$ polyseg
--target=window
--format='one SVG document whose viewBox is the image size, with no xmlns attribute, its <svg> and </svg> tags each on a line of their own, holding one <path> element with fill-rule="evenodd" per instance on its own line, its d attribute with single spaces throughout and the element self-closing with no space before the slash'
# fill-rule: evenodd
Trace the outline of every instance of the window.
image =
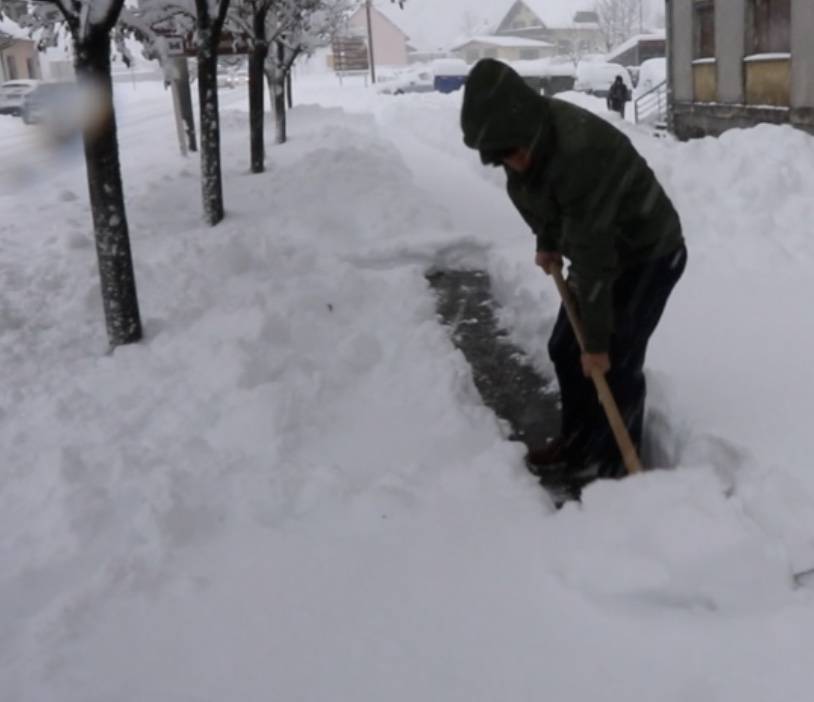
<svg viewBox="0 0 814 702">
<path fill-rule="evenodd" d="M 696 0 L 694 7 L 694 59 L 709 58 L 714 58 L 716 54 L 715 49 L 715 9 L 713 0 Z"/>
<path fill-rule="evenodd" d="M 538 50 L 532 49 L 521 49 L 519 52 L 519 58 L 522 60 L 537 60 L 540 56 Z"/>
<path fill-rule="evenodd" d="M 16 60 L 16 56 L 9 55 L 6 57 L 8 77 L 11 81 L 19 78 Z"/>
<path fill-rule="evenodd" d="M 747 18 L 747 54 L 784 53 L 790 52 L 790 0 L 749 0 Z"/>
</svg>

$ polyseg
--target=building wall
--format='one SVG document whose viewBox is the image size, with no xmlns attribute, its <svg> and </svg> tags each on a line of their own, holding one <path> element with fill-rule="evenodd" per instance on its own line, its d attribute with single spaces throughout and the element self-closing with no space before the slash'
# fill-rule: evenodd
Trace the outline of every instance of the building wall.
<svg viewBox="0 0 814 702">
<path fill-rule="evenodd" d="M 676 101 L 692 101 L 694 96 L 693 83 L 693 0 L 672 0 L 673 7 L 672 24 L 672 62 L 673 96 Z"/>
<path fill-rule="evenodd" d="M 792 13 L 791 42 L 793 59 L 791 69 L 791 104 L 793 108 L 802 109 L 814 109 L 814 45 L 811 38 L 814 33 L 814 3 L 809 0 L 792 0 Z"/>
<path fill-rule="evenodd" d="M 507 61 L 530 60 L 553 56 L 556 52 L 554 47 L 525 48 L 519 47 L 499 47 L 484 42 L 472 41 L 453 51 L 453 55 L 466 61 L 471 64 L 483 58 L 489 57 Z"/>
<path fill-rule="evenodd" d="M 562 42 L 567 42 L 571 44 L 572 50 L 581 53 L 595 53 L 601 51 L 604 41 L 601 31 L 598 28 L 594 29 L 578 27 L 569 27 L 567 28 L 552 28 L 545 32 L 543 40 L 558 45 Z"/>
<path fill-rule="evenodd" d="M 666 55 L 666 40 L 647 40 L 640 42 L 626 51 L 615 57 L 611 62 L 623 66 L 639 66 L 645 61 L 656 58 L 664 58 Z"/>
<path fill-rule="evenodd" d="M 745 52 L 746 0 L 728 0 L 724 2 L 718 0 L 715 9 L 715 36 L 717 60 L 717 101 L 732 104 L 742 104 L 744 100 L 744 68 L 743 59 Z"/>
<path fill-rule="evenodd" d="M 814 3 L 810 0 L 791 0 L 791 61 L 781 55 L 757 60 L 746 58 L 746 21 L 748 0 L 717 0 L 716 5 L 716 60 L 714 64 L 693 65 L 693 0 L 671 0 L 672 43 L 673 121 L 676 134 L 684 138 L 720 133 L 730 128 L 750 126 L 760 122 L 787 123 L 814 132 L 814 43 L 810 40 L 814 29 Z M 699 79 L 704 77 L 707 94 L 713 67 L 715 77 L 714 100 L 701 100 L 698 95 Z"/>
<path fill-rule="evenodd" d="M 3 49 L 1 53 L 2 59 L 2 71 L 0 76 L 2 80 L 23 79 L 38 79 L 42 77 L 38 53 L 33 42 L 24 40 L 13 40 L 11 45 Z M 12 62 L 16 67 L 16 75 L 13 75 L 11 68 Z"/>
<path fill-rule="evenodd" d="M 407 36 L 383 15 L 374 9 L 371 15 L 375 61 L 377 65 L 403 66 L 408 64 Z M 366 36 L 367 31 L 366 14 L 364 6 L 349 19 L 349 28 L 352 33 Z"/>
</svg>

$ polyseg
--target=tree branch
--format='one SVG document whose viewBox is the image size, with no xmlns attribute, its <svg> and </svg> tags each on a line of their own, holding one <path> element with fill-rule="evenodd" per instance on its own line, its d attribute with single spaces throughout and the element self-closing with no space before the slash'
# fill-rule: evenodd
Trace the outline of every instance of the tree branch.
<svg viewBox="0 0 814 702">
<path fill-rule="evenodd" d="M 125 0 L 112 0 L 102 21 L 99 25 L 99 29 L 106 33 L 109 33 L 115 25 L 121 12 Z"/>
<path fill-rule="evenodd" d="M 213 25 L 213 30 L 218 33 L 221 31 L 224 25 L 230 4 L 230 0 L 220 0 L 217 17 L 215 19 Z"/>
</svg>

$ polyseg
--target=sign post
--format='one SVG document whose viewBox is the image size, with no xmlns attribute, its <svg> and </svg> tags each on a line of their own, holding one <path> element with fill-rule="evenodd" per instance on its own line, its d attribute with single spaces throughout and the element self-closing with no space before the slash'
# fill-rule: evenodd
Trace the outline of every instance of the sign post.
<svg viewBox="0 0 814 702">
<path fill-rule="evenodd" d="M 173 70 L 172 78 L 170 82 L 173 100 L 173 106 L 179 143 L 182 155 L 187 156 L 189 150 L 196 151 L 194 121 L 192 113 L 189 78 L 184 51 L 184 41 L 182 36 L 166 36 L 164 38 L 167 56 L 171 59 Z"/>
<path fill-rule="evenodd" d="M 343 75 L 364 75 L 366 85 L 368 72 L 370 65 L 368 49 L 364 38 L 357 36 L 347 36 L 343 37 L 335 37 L 332 43 L 332 49 L 334 65 L 334 69 L 338 76 L 341 84 Z"/>
</svg>

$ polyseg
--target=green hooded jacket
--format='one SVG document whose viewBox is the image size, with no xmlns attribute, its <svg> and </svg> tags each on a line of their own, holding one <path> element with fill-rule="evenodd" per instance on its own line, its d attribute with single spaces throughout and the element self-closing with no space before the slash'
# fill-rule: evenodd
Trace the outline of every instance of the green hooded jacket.
<svg viewBox="0 0 814 702">
<path fill-rule="evenodd" d="M 522 175 L 506 167 L 508 195 L 537 237 L 537 251 L 561 252 L 570 262 L 569 280 L 576 294 L 585 331 L 587 352 L 607 352 L 613 328 L 613 285 L 618 273 L 677 251 L 684 244 L 679 216 L 650 168 L 623 133 L 595 114 L 566 102 L 537 95 L 513 69 L 497 60 L 483 59 L 471 71 L 466 86 L 461 117 L 465 145 L 480 151 L 483 163 L 495 163 L 503 153 L 523 147 L 532 152 L 532 167 Z"/>
</svg>

